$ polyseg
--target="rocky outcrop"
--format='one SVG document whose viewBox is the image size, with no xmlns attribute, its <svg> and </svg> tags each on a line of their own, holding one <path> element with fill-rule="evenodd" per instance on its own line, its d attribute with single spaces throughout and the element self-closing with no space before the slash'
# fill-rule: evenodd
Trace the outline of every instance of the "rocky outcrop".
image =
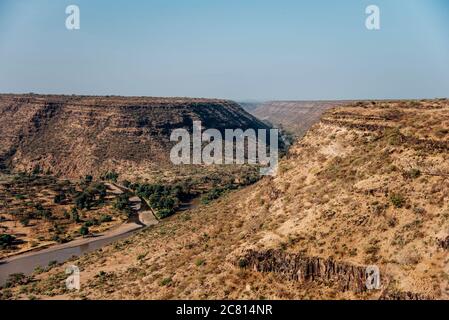
<svg viewBox="0 0 449 320">
<path fill-rule="evenodd" d="M 439 239 L 438 242 L 440 247 L 446 250 L 449 250 L 449 236 L 447 236 L 447 237 L 443 239 Z"/>
<path fill-rule="evenodd" d="M 308 283 L 312 282 L 321 283 L 335 288 L 341 292 L 345 292 L 350 291 L 356 294 L 361 294 L 369 291 L 366 285 L 367 279 L 366 270 L 366 266 L 360 266 L 348 263 L 340 262 L 330 258 L 328 259 L 317 257 L 309 257 L 299 254 L 286 253 L 280 250 L 270 250 L 259 252 L 251 250 L 237 261 L 238 267 L 246 269 L 253 270 L 257 272 L 272 272 L 282 276 L 285 280 L 296 281 L 303 283 Z M 380 294 L 379 300 L 428 300 L 432 298 L 423 294 L 397 290 L 388 286 Z"/>
<path fill-rule="evenodd" d="M 250 251 L 238 261 L 238 265 L 243 268 L 250 269 L 259 272 L 273 272 L 281 275 L 288 280 L 298 281 L 303 283 L 315 281 L 335 286 L 341 291 L 351 291 L 357 293 L 361 293 L 367 291 L 366 284 L 366 277 L 365 273 L 366 267 L 339 262 L 332 259 L 327 259 L 316 257 L 308 257 L 298 254 L 285 253 L 279 250 L 269 250 L 262 252 Z"/>
</svg>

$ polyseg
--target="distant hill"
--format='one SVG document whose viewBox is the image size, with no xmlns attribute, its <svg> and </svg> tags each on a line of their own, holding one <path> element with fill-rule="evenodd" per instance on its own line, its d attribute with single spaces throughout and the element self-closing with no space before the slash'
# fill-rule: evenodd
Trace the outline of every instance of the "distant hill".
<svg viewBox="0 0 449 320">
<path fill-rule="evenodd" d="M 298 137 L 302 137 L 312 125 L 318 121 L 322 113 L 331 108 L 349 103 L 344 101 L 268 101 L 270 102 L 256 103 L 240 103 L 241 106 L 247 111 L 258 118 L 266 122 L 283 129 Z"/>
<path fill-rule="evenodd" d="M 29 170 L 37 166 L 58 176 L 77 177 L 87 174 L 100 174 L 110 170 L 131 174 L 145 169 L 169 165 L 169 153 L 171 145 L 169 138 L 172 130 L 178 128 L 191 129 L 193 121 L 200 120 L 205 128 L 229 129 L 268 128 L 265 124 L 243 110 L 239 105 L 232 101 L 207 99 L 128 97 L 31 95 L 0 95 L 0 169 Z"/>
</svg>

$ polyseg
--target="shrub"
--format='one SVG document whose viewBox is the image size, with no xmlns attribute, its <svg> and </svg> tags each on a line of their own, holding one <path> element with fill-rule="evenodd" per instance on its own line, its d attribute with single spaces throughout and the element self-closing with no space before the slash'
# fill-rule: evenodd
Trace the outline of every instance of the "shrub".
<svg viewBox="0 0 449 320">
<path fill-rule="evenodd" d="M 84 222 L 83 226 L 87 227 L 87 228 L 92 226 L 96 223 L 93 222 L 95 221 L 89 220 L 85 222 Z"/>
<path fill-rule="evenodd" d="M 418 169 L 411 169 L 411 170 L 404 172 L 403 176 L 406 178 L 413 179 L 415 179 L 421 176 L 421 171 Z"/>
<path fill-rule="evenodd" d="M 125 210 L 129 208 L 129 196 L 126 194 L 122 194 L 116 198 L 114 202 L 114 208 L 121 211 Z"/>
<path fill-rule="evenodd" d="M 55 195 L 54 199 L 54 203 L 56 204 L 60 204 L 64 201 L 66 197 L 64 193 L 61 192 L 56 195 Z"/>
<path fill-rule="evenodd" d="M 215 187 L 204 196 L 202 197 L 201 202 L 205 204 L 207 204 L 223 195 L 227 190 L 228 189 L 223 188 Z"/>
<path fill-rule="evenodd" d="M 85 192 L 83 192 L 75 198 L 75 204 L 77 208 L 81 210 L 84 209 L 90 209 L 92 202 L 92 197 L 89 193 Z"/>
<path fill-rule="evenodd" d="M 7 288 L 13 287 L 19 285 L 25 285 L 29 283 L 30 279 L 27 277 L 22 273 L 15 273 L 9 275 L 5 285 L 6 289 Z"/>
<path fill-rule="evenodd" d="M 15 237 L 11 235 L 7 234 L 0 234 L 0 249 L 4 249 L 8 248 L 13 245 L 14 241 L 15 241 Z"/>
<path fill-rule="evenodd" d="M 99 199 L 98 201 L 100 204 L 104 203 L 104 200 L 107 194 L 107 189 L 104 183 L 98 183 L 96 184 L 95 184 L 92 190 L 92 193 L 96 195 L 98 195 Z"/>
<path fill-rule="evenodd" d="M 404 196 L 398 193 L 397 193 L 390 195 L 390 200 L 393 205 L 397 208 L 402 208 L 405 204 L 406 201 L 405 200 Z"/>
<path fill-rule="evenodd" d="M 395 228 L 393 227 L 397 226 L 398 222 L 398 219 L 395 217 L 390 217 L 387 221 L 388 226 L 392 228 Z"/>
<path fill-rule="evenodd" d="M 403 139 L 402 135 L 399 129 L 400 128 L 393 128 L 391 129 L 387 129 L 385 132 L 385 134 L 388 140 L 388 143 L 391 145 L 397 146 L 401 144 Z"/>
<path fill-rule="evenodd" d="M 198 267 L 201 266 L 205 264 L 205 260 L 203 259 L 198 259 L 195 261 L 195 265 Z"/>
<path fill-rule="evenodd" d="M 75 207 L 73 209 L 72 207 L 71 214 L 71 219 L 75 222 L 80 222 L 80 219 L 78 211 Z"/>
<path fill-rule="evenodd" d="M 70 219 L 70 215 L 65 209 L 63 212 L 63 217 L 66 219 Z"/>
<path fill-rule="evenodd" d="M 119 177 L 118 173 L 117 173 L 114 171 L 110 172 L 108 172 L 104 174 L 101 178 L 103 180 L 115 182 L 117 182 L 118 177 Z"/>
<path fill-rule="evenodd" d="M 91 175 L 86 175 L 84 179 L 84 181 L 86 184 L 90 184 L 93 180 L 93 176 Z"/>
<path fill-rule="evenodd" d="M 42 171 L 40 166 L 38 165 L 37 165 L 33 168 L 32 173 L 34 175 L 39 175 Z"/>
<path fill-rule="evenodd" d="M 143 253 L 145 254 L 140 254 L 137 256 L 137 260 L 142 260 L 146 257 L 148 253 Z"/>
<path fill-rule="evenodd" d="M 35 266 L 34 273 L 39 274 L 45 272 L 45 269 L 40 266 L 37 266 L 36 268 Z"/>
<path fill-rule="evenodd" d="M 171 278 L 164 278 L 160 283 L 161 286 L 166 286 L 170 284 L 171 284 L 172 280 Z"/>
<path fill-rule="evenodd" d="M 83 236 L 85 236 L 89 234 L 89 228 L 86 226 L 84 225 L 80 228 L 79 233 Z"/>
<path fill-rule="evenodd" d="M 174 214 L 174 210 L 166 209 L 162 209 L 158 211 L 157 214 L 160 219 L 163 219 L 168 217 Z"/>
<path fill-rule="evenodd" d="M 58 243 L 62 243 L 62 240 L 60 236 L 58 235 L 53 235 L 51 238 L 51 240 Z"/>
<path fill-rule="evenodd" d="M 241 268 L 246 268 L 248 265 L 248 261 L 245 259 L 243 258 L 238 261 L 238 266 Z"/>
<path fill-rule="evenodd" d="M 53 267 L 57 265 L 58 263 L 58 261 L 54 260 L 53 260 L 49 262 L 48 265 L 49 267 Z"/>
<path fill-rule="evenodd" d="M 52 217 L 52 212 L 50 210 L 46 209 L 43 209 L 38 211 L 37 215 L 47 220 L 50 220 Z"/>
<path fill-rule="evenodd" d="M 25 217 L 21 219 L 20 218 L 20 222 L 22 226 L 26 227 L 28 226 L 30 221 L 29 220 L 27 217 Z"/>
<path fill-rule="evenodd" d="M 109 215 L 107 215 L 103 214 L 100 218 L 100 222 L 103 223 L 110 222 L 112 221 L 112 217 Z"/>
</svg>

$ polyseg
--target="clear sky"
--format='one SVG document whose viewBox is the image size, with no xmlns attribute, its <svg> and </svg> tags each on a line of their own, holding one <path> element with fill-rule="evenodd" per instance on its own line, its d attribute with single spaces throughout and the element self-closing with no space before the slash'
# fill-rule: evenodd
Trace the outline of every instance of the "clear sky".
<svg viewBox="0 0 449 320">
<path fill-rule="evenodd" d="M 0 92 L 23 92 L 81 94 L 210 97 L 236 99 L 285 99 L 298 100 L 384 98 L 428 98 L 449 96 L 449 0 L 439 0 L 197 0 L 0 0 Z M 78 32 L 65 29 L 65 7 L 71 4 L 77 4 L 81 11 L 81 28 Z M 379 5 L 381 12 L 381 31 L 370 31 L 365 28 L 365 8 L 371 4 Z"/>
</svg>

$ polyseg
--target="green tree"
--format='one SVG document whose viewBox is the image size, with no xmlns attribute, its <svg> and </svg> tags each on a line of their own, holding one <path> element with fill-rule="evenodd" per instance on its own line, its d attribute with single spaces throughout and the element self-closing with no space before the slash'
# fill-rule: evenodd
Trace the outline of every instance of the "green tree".
<svg viewBox="0 0 449 320">
<path fill-rule="evenodd" d="M 34 175 L 37 175 L 41 173 L 42 171 L 40 166 L 39 165 L 35 165 L 32 171 L 33 176 Z"/>
<path fill-rule="evenodd" d="M 157 215 L 159 219 L 163 219 L 168 217 L 172 215 L 173 215 L 174 211 L 169 209 L 162 209 L 158 211 L 157 210 Z"/>
<path fill-rule="evenodd" d="M 129 196 L 126 194 L 122 194 L 116 198 L 114 204 L 114 208 L 118 210 L 124 210 L 128 208 L 129 206 Z"/>
<path fill-rule="evenodd" d="M 21 219 L 20 218 L 20 222 L 22 226 L 26 227 L 28 226 L 30 221 L 29 220 L 27 217 L 25 217 Z"/>
<path fill-rule="evenodd" d="M 77 208 L 81 210 L 84 209 L 90 209 L 92 204 L 92 196 L 91 194 L 87 192 L 83 192 L 75 198 L 75 204 Z"/>
<path fill-rule="evenodd" d="M 390 196 L 390 200 L 392 203 L 396 208 L 401 208 L 405 206 L 406 200 L 402 194 L 398 193 L 395 193 Z"/>
<path fill-rule="evenodd" d="M 98 183 L 94 185 L 93 188 L 92 192 L 97 195 L 98 195 L 98 201 L 100 204 L 104 203 L 106 195 L 107 195 L 107 189 L 104 183 Z"/>
<path fill-rule="evenodd" d="M 110 222 L 112 221 L 112 217 L 109 215 L 107 215 L 103 214 L 102 216 L 101 214 L 100 221 L 101 223 Z"/>
<path fill-rule="evenodd" d="M 75 222 L 77 223 L 80 222 L 80 219 L 78 211 L 75 207 L 73 208 L 72 208 L 71 212 L 70 216 L 71 214 L 71 219 Z"/>
<path fill-rule="evenodd" d="M 102 180 L 117 182 L 119 175 L 119 174 L 114 171 L 113 171 L 105 173 L 101 178 L 104 179 Z"/>
<path fill-rule="evenodd" d="M 64 193 L 61 192 L 56 195 L 55 195 L 54 199 L 54 203 L 56 204 L 60 204 L 64 201 L 66 197 Z"/>
<path fill-rule="evenodd" d="M 84 179 L 84 180 L 86 184 L 90 184 L 93 180 L 93 176 L 91 175 L 86 175 Z"/>
<path fill-rule="evenodd" d="M 79 233 L 83 236 L 85 236 L 89 234 L 89 228 L 86 226 L 84 225 L 80 228 Z"/>
<path fill-rule="evenodd" d="M 15 240 L 15 237 L 11 235 L 7 234 L 0 234 L 0 249 L 5 249 L 11 247 Z"/>
</svg>

